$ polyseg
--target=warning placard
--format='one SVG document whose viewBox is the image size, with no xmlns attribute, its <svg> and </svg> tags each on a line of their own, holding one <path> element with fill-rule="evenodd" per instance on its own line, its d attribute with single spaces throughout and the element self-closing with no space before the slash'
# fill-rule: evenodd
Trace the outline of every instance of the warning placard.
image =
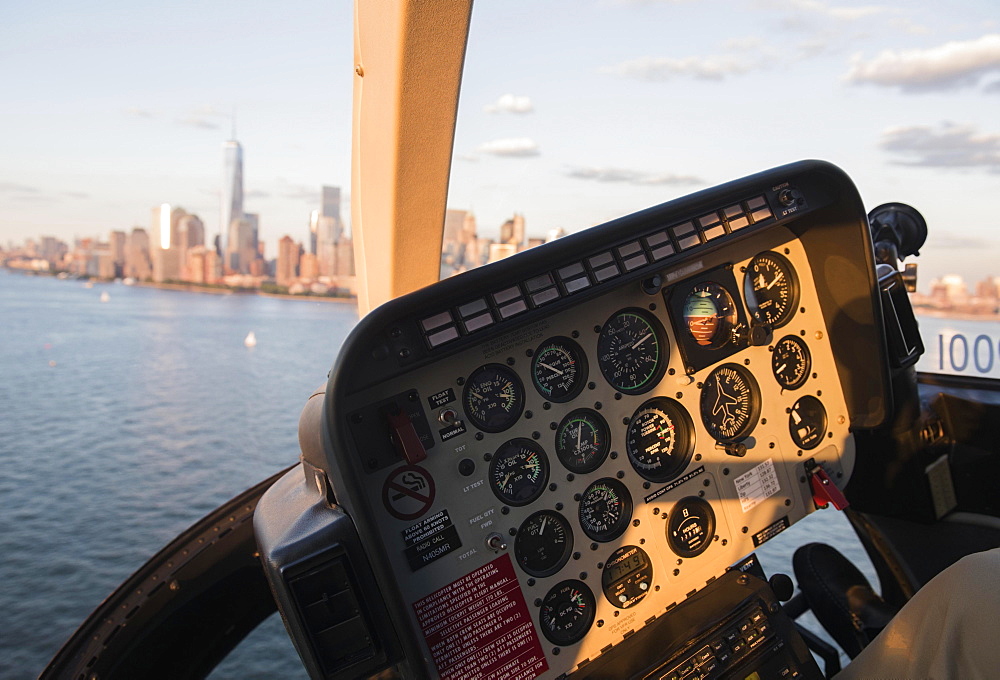
<svg viewBox="0 0 1000 680">
<path fill-rule="evenodd" d="M 402 534 L 406 548 L 404 552 L 411 570 L 415 571 L 432 563 L 447 554 L 457 549 L 462 545 L 456 528 L 453 524 L 447 510 L 442 510 L 405 529 Z"/>
<path fill-rule="evenodd" d="M 383 505 L 390 514 L 399 519 L 408 520 L 416 519 L 426 513 L 434 502 L 435 490 L 433 479 L 428 471 L 417 465 L 405 465 L 392 471 L 383 483 L 382 496 Z"/>
<path fill-rule="evenodd" d="M 413 608 L 441 678 L 445 680 L 470 680 L 477 677 L 486 680 L 531 680 L 549 669 L 522 593 L 509 555 L 505 554 L 448 585 L 413 603 Z"/>
</svg>

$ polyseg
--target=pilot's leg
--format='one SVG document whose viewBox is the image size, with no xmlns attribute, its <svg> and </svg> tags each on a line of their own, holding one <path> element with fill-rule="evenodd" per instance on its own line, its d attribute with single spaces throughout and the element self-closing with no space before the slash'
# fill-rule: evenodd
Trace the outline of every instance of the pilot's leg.
<svg viewBox="0 0 1000 680">
<path fill-rule="evenodd" d="M 999 548 L 966 556 L 936 576 L 915 594 L 877 637 L 845 669 L 835 676 L 835 680 L 922 679 L 944 680 L 953 678 L 963 680 L 1000 678 L 1000 552 Z"/>
</svg>

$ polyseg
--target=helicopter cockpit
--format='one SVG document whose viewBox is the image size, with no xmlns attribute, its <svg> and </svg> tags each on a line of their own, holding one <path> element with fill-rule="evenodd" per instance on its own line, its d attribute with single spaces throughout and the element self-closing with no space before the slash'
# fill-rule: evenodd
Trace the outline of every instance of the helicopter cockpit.
<svg viewBox="0 0 1000 680">
<path fill-rule="evenodd" d="M 679 677 L 815 677 L 819 671 L 754 559 L 753 550 L 821 506 L 845 507 L 844 490 L 855 467 L 855 431 L 883 423 L 888 392 L 879 285 L 865 212 L 850 179 L 832 165 L 811 160 L 779 168 L 612 221 L 392 301 L 367 316 L 345 343 L 325 391 L 307 405 L 300 426 L 304 465 L 275 484 L 259 503 L 254 524 L 268 578 L 296 646 L 313 678 L 358 677 L 393 669 L 404 677 Z"/>
</svg>

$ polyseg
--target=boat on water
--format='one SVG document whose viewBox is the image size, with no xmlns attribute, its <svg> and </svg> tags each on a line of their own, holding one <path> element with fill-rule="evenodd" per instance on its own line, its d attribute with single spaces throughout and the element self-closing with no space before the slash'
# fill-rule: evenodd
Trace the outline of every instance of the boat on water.
<svg viewBox="0 0 1000 680">
<path fill-rule="evenodd" d="M 325 385 L 307 400 L 299 424 L 301 461 L 220 507 L 165 547 L 96 609 L 41 674 L 46 678 L 203 677 L 264 618 L 277 610 L 311 678 L 814 678 L 832 676 L 840 667 L 839 651 L 795 622 L 804 611 L 832 608 L 801 581 L 763 572 L 754 551 L 812 513 L 845 513 L 878 570 L 880 601 L 894 611 L 932 578 L 964 555 L 1000 545 L 992 426 L 1000 399 L 993 382 L 918 375 L 913 367 L 924 350 L 906 291 L 913 277 L 899 265 L 923 246 L 928 229 L 918 211 L 898 203 L 866 209 L 850 176 L 830 163 L 809 160 L 783 165 L 635 213 L 436 283 L 454 120 L 470 5 L 456 0 L 427 13 L 418 2 L 396 6 L 387 19 L 382 6 L 358 10 L 354 169 L 353 214 L 364 317 L 345 342 Z M 424 106 L 425 115 L 399 126 L 373 96 L 384 88 Z M 835 554 L 809 547 L 803 560 L 841 566 Z M 409 204 L 405 224 L 384 218 L 384 205 Z M 865 645 L 831 618 L 832 637 Z M 410 42 L 395 43 L 397 25 L 407 25 Z"/>
<path fill-rule="evenodd" d="M 257 340 L 254 331 L 249 331 L 244 340 L 244 345 L 248 348 L 254 348 L 257 344 Z"/>
</svg>

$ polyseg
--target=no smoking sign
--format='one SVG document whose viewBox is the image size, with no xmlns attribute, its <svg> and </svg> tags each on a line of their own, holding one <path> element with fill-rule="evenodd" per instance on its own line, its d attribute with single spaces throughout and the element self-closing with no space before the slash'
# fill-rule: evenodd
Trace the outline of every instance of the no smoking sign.
<svg viewBox="0 0 1000 680">
<path fill-rule="evenodd" d="M 435 496 L 435 488 L 433 479 L 429 473 L 421 467 L 416 465 L 404 465 L 390 473 L 383 485 L 382 494 L 382 502 L 387 511 L 397 519 L 406 520 L 416 519 L 426 513 L 433 504 Z"/>
</svg>

